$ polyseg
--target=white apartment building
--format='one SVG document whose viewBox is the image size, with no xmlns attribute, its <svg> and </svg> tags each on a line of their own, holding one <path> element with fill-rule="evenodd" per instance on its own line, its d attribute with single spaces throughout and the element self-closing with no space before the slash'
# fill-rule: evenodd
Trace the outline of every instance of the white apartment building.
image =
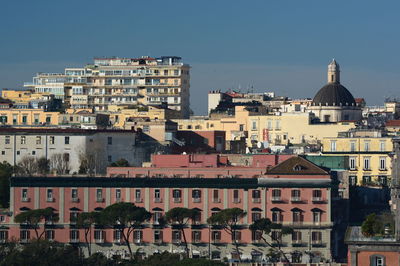
<svg viewBox="0 0 400 266">
<path fill-rule="evenodd" d="M 69 174 L 78 173 L 83 159 L 91 160 L 94 170 L 98 174 L 105 173 L 106 167 L 110 164 L 122 158 L 127 160 L 129 164 L 139 166 L 142 162 L 142 158 L 136 147 L 136 132 L 129 130 L 95 130 L 75 129 L 69 128 L 65 129 L 59 128 L 52 129 L 34 128 L 0 128 L 0 162 L 5 161 L 15 166 L 25 158 L 31 156 L 37 159 L 44 157 L 52 162 L 56 155 L 61 155 L 62 160 L 68 165 L 68 169 L 64 174 Z"/>
<path fill-rule="evenodd" d="M 66 68 L 64 73 L 39 73 L 33 79 L 33 83 L 24 83 L 25 87 L 31 88 L 38 93 L 50 93 L 63 100 L 72 108 L 93 108 L 97 111 L 116 111 L 129 107 L 159 106 L 163 104 L 168 104 L 169 108 L 180 111 L 183 117 L 189 117 L 190 113 L 189 101 L 190 75 L 190 66 L 183 63 L 181 57 L 171 56 L 165 56 L 158 58 L 146 57 L 137 58 L 95 58 L 93 63 L 81 68 Z"/>
</svg>

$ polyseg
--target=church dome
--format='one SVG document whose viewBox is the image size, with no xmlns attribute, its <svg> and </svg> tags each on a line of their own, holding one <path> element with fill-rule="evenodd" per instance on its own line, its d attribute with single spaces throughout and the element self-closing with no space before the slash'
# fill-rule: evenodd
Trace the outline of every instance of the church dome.
<svg viewBox="0 0 400 266">
<path fill-rule="evenodd" d="M 352 94 L 343 86 L 339 83 L 329 83 L 321 88 L 317 93 L 312 101 L 312 105 L 330 106 L 356 106 L 355 100 Z"/>
</svg>

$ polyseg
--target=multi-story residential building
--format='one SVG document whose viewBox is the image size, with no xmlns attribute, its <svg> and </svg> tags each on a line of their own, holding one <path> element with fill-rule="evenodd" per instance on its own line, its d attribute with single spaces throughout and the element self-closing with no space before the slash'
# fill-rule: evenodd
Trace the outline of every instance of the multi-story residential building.
<svg viewBox="0 0 400 266">
<path fill-rule="evenodd" d="M 354 130 L 340 133 L 337 137 L 328 137 L 324 138 L 322 143 L 323 147 L 322 152 L 325 155 L 345 155 L 349 157 L 349 183 L 353 185 L 359 184 L 370 185 L 376 184 L 386 186 L 389 184 L 391 176 L 391 159 L 390 155 L 393 150 L 392 138 L 386 135 L 382 132 L 378 130 Z"/>
<path fill-rule="evenodd" d="M 48 112 L 42 109 L 31 109 L 33 108 L 25 109 L 8 108 L 6 109 L 0 109 L 0 121 L 1 125 L 4 125 L 16 127 L 20 127 L 43 126 L 51 126 L 58 125 L 59 121 L 59 112 Z"/>
<path fill-rule="evenodd" d="M 190 82 L 189 65 L 183 63 L 180 57 L 171 56 L 158 58 L 145 57 L 137 58 L 95 58 L 93 64 L 80 68 L 66 68 L 64 73 L 40 73 L 34 78 L 32 83 L 25 83 L 25 87 L 34 89 L 36 93 L 50 93 L 63 100 L 72 108 L 84 108 L 91 107 L 98 111 L 113 111 L 133 106 L 157 106 L 167 103 L 170 108 L 179 111 L 183 117 L 188 117 L 190 113 L 189 102 L 189 92 Z"/>
<path fill-rule="evenodd" d="M 218 258 L 234 258 L 235 254 L 232 237 L 218 226 L 208 226 L 207 218 L 220 210 L 235 207 L 245 210 L 248 214 L 239 221 L 240 226 L 235 238 L 240 244 L 241 257 L 260 261 L 269 251 L 270 247 L 262 241 L 258 235 L 249 230 L 249 225 L 259 218 L 266 217 L 273 221 L 294 228 L 293 234 L 281 236 L 278 229 L 274 235 L 281 238 L 282 249 L 293 262 L 318 262 L 322 260 L 331 260 L 335 245 L 331 235 L 331 229 L 334 221 L 331 214 L 332 200 L 336 195 L 335 182 L 327 171 L 300 157 L 293 157 L 268 170 L 266 174 L 257 178 L 232 178 L 226 175 L 219 177 L 207 178 L 163 177 L 119 177 L 95 178 L 35 177 L 35 183 L 31 178 L 15 177 L 11 178 L 10 215 L 0 230 L 3 242 L 14 237 L 22 242 L 32 239 L 34 235 L 31 229 L 15 223 L 13 218 L 24 210 L 51 207 L 59 214 L 59 221 L 51 226 L 40 224 L 40 230 L 47 230 L 45 237 L 59 242 L 85 246 L 84 230 L 77 228 L 73 219 L 80 211 L 98 211 L 116 202 L 131 202 L 148 210 L 153 213 L 152 219 L 144 225 L 135 229 L 131 242 L 132 250 L 147 255 L 162 251 L 183 252 L 184 248 L 182 234 L 173 226 L 160 226 L 158 219 L 169 210 L 175 207 L 197 208 L 202 214 L 184 228 L 189 246 L 191 256 L 200 256 Z M 125 249 L 114 229 L 94 227 L 89 236 L 93 251 L 108 251 Z"/>
<path fill-rule="evenodd" d="M 50 128 L 0 128 L 0 161 L 6 161 L 12 165 L 16 165 L 26 157 L 30 157 L 39 158 L 43 157 L 50 160 L 50 166 L 54 163 L 59 163 L 57 158 L 61 155 L 66 167 L 64 172 L 58 174 L 71 174 L 79 172 L 79 168 L 83 159 L 91 160 L 93 171 L 97 173 L 104 173 L 107 165 L 122 158 L 127 160 L 132 165 L 140 166 L 144 159 L 136 145 L 136 132 L 125 130 L 97 130 Z"/>
</svg>

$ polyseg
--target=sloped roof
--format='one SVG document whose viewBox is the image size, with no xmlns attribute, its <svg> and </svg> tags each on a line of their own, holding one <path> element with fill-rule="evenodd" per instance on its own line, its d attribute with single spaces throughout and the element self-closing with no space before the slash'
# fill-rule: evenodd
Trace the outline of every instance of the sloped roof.
<svg viewBox="0 0 400 266">
<path fill-rule="evenodd" d="M 290 175 L 308 175 L 313 174 L 326 175 L 330 173 L 326 170 L 303 158 L 298 156 L 294 156 L 284 161 L 273 167 L 266 172 L 267 175 L 271 174 Z"/>
</svg>

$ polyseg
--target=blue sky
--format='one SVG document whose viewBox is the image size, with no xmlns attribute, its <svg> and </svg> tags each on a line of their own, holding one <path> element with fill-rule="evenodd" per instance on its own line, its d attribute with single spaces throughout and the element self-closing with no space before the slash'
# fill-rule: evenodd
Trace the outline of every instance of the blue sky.
<svg viewBox="0 0 400 266">
<path fill-rule="evenodd" d="M 207 92 L 212 89 L 244 88 L 253 86 L 256 91 L 274 91 L 278 94 L 293 97 L 312 97 L 326 81 L 326 65 L 335 57 L 342 67 L 342 83 L 357 97 L 364 97 L 369 105 L 383 104 L 384 97 L 393 97 L 399 95 L 400 29 L 400 1 L 324 1 L 318 0 L 296 1 L 283 0 L 277 1 L 215 1 L 140 1 L 126 0 L 104 1 L 44 1 L 0 1 L 0 87 L 21 87 L 24 81 L 29 81 L 36 72 L 60 72 L 65 67 L 80 66 L 92 61 L 93 56 L 118 56 L 135 57 L 143 55 L 159 56 L 164 55 L 179 55 L 192 66 L 191 79 L 192 108 L 196 114 L 205 114 L 207 102 Z"/>
</svg>

